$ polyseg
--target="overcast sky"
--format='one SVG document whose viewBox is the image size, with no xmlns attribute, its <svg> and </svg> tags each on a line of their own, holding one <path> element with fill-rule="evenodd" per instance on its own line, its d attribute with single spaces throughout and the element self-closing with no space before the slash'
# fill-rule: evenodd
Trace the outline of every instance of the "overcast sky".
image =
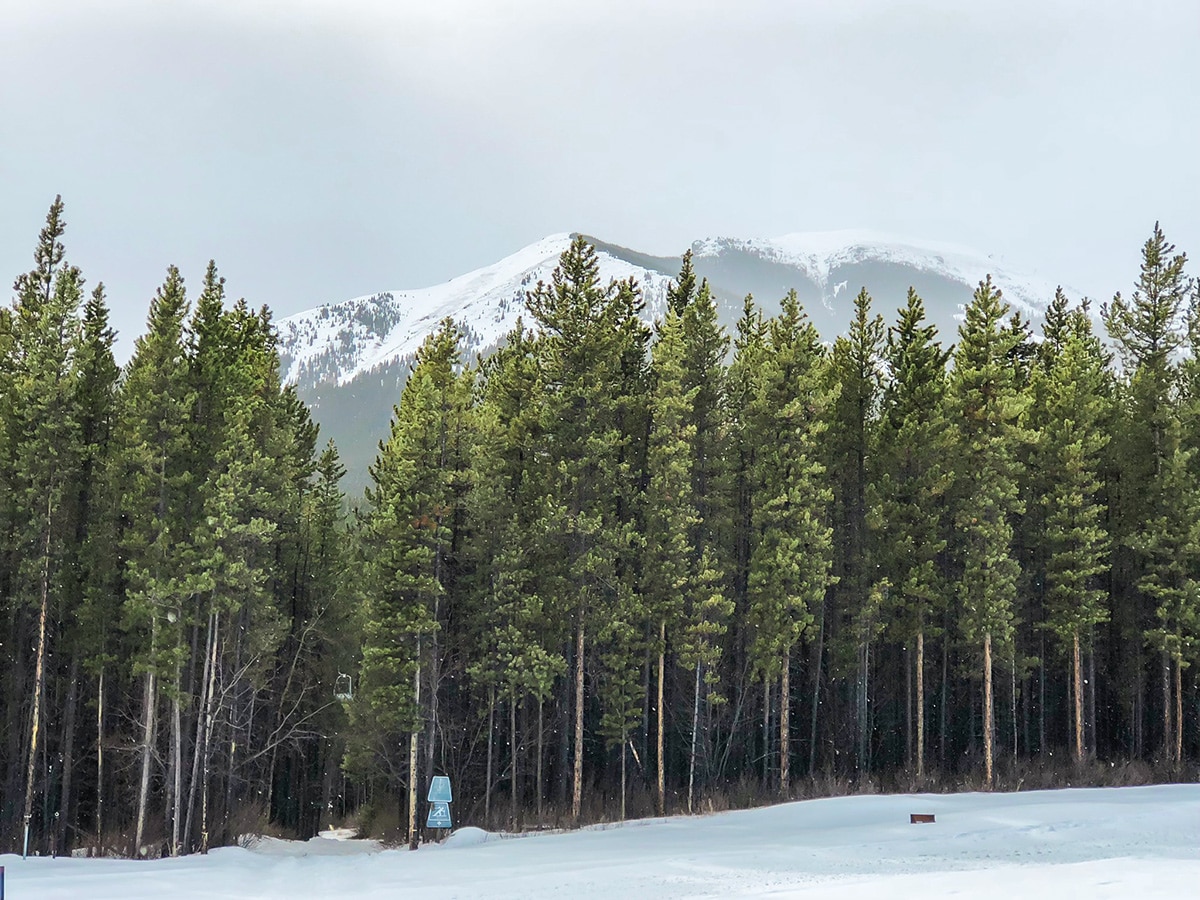
<svg viewBox="0 0 1200 900">
<path fill-rule="evenodd" d="M 486 264 L 551 232 L 578 230 L 653 253 L 680 253 L 697 237 L 772 236 L 797 231 L 860 227 L 974 246 L 1022 269 L 1107 297 L 1136 278 L 1139 249 L 1157 218 L 1173 242 L 1200 260 L 1200 3 L 1036 0 L 887 2 L 880 0 L 618 0 L 577 3 L 560 0 L 123 0 L 0 0 L 0 275 L 9 280 L 29 267 L 37 231 L 56 192 L 66 202 L 68 255 L 92 282 L 105 281 L 126 356 L 167 264 L 178 264 L 193 287 L 214 257 L 233 296 L 271 306 L 278 316 L 376 290 L 425 286 Z"/>
</svg>

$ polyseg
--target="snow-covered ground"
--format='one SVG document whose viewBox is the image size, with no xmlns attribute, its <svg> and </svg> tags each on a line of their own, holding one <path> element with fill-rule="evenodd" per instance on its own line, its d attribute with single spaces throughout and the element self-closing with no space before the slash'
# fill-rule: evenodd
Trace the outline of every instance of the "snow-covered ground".
<svg viewBox="0 0 1200 900">
<path fill-rule="evenodd" d="M 264 839 L 251 849 L 225 848 L 206 856 L 147 862 L 109 860 L 0 858 L 7 871 L 7 900 L 74 898 L 138 900 L 153 898 L 437 898 L 677 898 L 681 897 L 928 898 L 1184 898 L 1200 896 L 1200 784 L 993 794 L 863 796 L 825 799 L 708 816 L 638 821 L 569 833 L 506 837 L 465 827 L 442 845 L 427 845 L 417 852 L 383 850 L 374 842 L 316 838 L 305 844 Z M 934 824 L 910 825 L 909 813 L 934 813 Z"/>
</svg>

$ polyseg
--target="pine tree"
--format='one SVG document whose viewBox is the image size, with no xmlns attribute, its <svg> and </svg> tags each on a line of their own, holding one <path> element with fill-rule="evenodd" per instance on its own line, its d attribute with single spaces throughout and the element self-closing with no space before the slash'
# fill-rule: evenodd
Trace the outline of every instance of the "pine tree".
<svg viewBox="0 0 1200 900">
<path fill-rule="evenodd" d="M 1153 233 L 1143 246 L 1141 270 L 1135 290 L 1128 300 L 1118 294 L 1102 310 L 1103 320 L 1123 365 L 1124 423 L 1115 446 L 1120 484 L 1116 500 L 1113 532 L 1116 603 L 1114 623 L 1125 642 L 1134 672 L 1121 680 L 1132 685 L 1134 753 L 1141 753 L 1145 705 L 1145 662 L 1140 652 L 1156 618 L 1155 599 L 1143 589 L 1147 578 L 1158 577 L 1166 581 L 1167 573 L 1153 571 L 1140 540 L 1145 522 L 1164 522 L 1173 499 L 1166 493 L 1165 478 L 1174 450 L 1171 439 L 1179 386 L 1176 356 L 1187 340 L 1186 305 L 1191 287 L 1185 272 L 1186 254 L 1177 254 L 1156 222 Z M 1163 745 L 1165 756 L 1173 747 L 1170 660 L 1168 652 L 1161 652 Z"/>
<path fill-rule="evenodd" d="M 1161 515 L 1147 522 L 1144 531 L 1131 543 L 1146 560 L 1146 572 L 1136 585 L 1154 607 L 1154 624 L 1146 630 L 1145 637 L 1149 645 L 1159 650 L 1167 661 L 1164 668 L 1164 728 L 1168 739 L 1163 756 L 1177 768 L 1181 765 L 1184 719 L 1182 670 L 1194 659 L 1200 644 L 1200 493 L 1189 471 L 1193 451 L 1178 449 L 1165 460 L 1162 472 L 1162 487 L 1171 500 L 1163 506 Z M 1165 439 L 1174 443 L 1169 432 Z"/>
<path fill-rule="evenodd" d="M 730 578 L 732 559 L 729 546 L 733 533 L 730 469 L 731 428 L 725 360 L 730 341 L 718 320 L 716 304 L 706 279 L 682 314 L 684 389 L 696 392 L 689 411 L 694 434 L 689 448 L 692 475 L 691 494 L 697 517 L 691 532 L 690 556 L 694 570 L 694 588 L 689 592 L 678 656 L 679 664 L 693 673 L 693 710 L 689 768 L 689 809 L 693 808 L 698 754 L 702 752 L 705 775 L 710 772 L 712 759 L 708 729 L 702 727 L 701 702 L 703 698 L 703 723 L 712 723 L 714 709 L 726 703 L 720 688 L 721 674 L 719 666 L 724 654 L 724 639 L 734 607 Z"/>
<path fill-rule="evenodd" d="M 549 469 L 544 494 L 553 549 L 550 555 L 559 561 L 554 577 L 560 593 L 552 600 L 574 622 L 572 816 L 579 818 L 583 778 L 584 722 L 584 677 L 587 637 L 629 591 L 629 580 L 636 574 L 629 564 L 636 537 L 631 495 L 639 471 L 633 458 L 633 435 L 644 434 L 644 394 L 638 399 L 639 384 L 644 389 L 645 350 L 648 334 L 636 316 L 641 307 L 640 292 L 630 282 L 602 287 L 598 281 L 598 264 L 594 248 L 579 236 L 563 254 L 548 286 L 542 282 L 526 297 L 529 310 L 540 330 L 536 352 L 546 387 L 540 429 Z M 625 708 L 624 688 L 619 688 L 602 706 Z"/>
<path fill-rule="evenodd" d="M 387 746 L 401 731 L 409 734 L 408 776 L 408 840 L 411 848 L 417 844 L 418 741 L 424 722 L 436 722 L 439 656 L 436 638 L 450 574 L 453 530 L 463 490 L 473 375 L 459 370 L 459 329 L 447 319 L 422 347 L 395 412 L 390 436 L 372 467 L 364 539 L 370 566 L 364 617 L 362 687 L 354 723 L 358 733 L 350 759 L 360 770 L 372 766 L 371 757 Z M 429 668 L 429 697 L 422 699 L 422 669 Z"/>
<path fill-rule="evenodd" d="M 728 442 L 728 536 L 724 541 L 728 570 L 727 582 L 734 607 L 733 622 L 735 632 L 730 642 L 736 654 L 733 664 L 739 670 L 750 669 L 749 656 L 753 640 L 753 628 L 748 624 L 749 594 L 748 589 L 751 553 L 755 540 L 754 511 L 758 472 L 758 450 L 764 439 L 758 430 L 763 420 L 756 413 L 754 399 L 761 390 L 767 352 L 767 327 L 761 311 L 748 294 L 744 301 L 742 314 L 737 323 L 733 357 L 729 367 L 726 382 L 729 435 Z M 768 781 L 770 761 L 770 682 L 764 680 L 764 693 L 761 761 L 763 784 Z M 819 688 L 824 626 L 824 607 L 822 603 L 817 628 L 818 638 L 815 689 Z"/>
<path fill-rule="evenodd" d="M 946 492 L 950 482 L 949 460 L 951 448 L 945 413 L 946 364 L 949 354 L 940 347 L 935 326 L 927 323 L 922 299 L 910 287 L 906 306 L 900 309 L 897 324 L 889 330 L 886 353 L 887 377 L 881 412 L 878 545 L 881 550 L 883 574 L 890 584 L 887 612 L 893 634 L 904 643 L 915 641 L 915 656 L 907 671 L 915 676 L 915 741 L 915 765 L 918 779 L 925 774 L 925 638 L 937 635 L 940 612 L 945 606 L 946 590 L 938 560 L 946 546 L 943 525 Z"/>
<path fill-rule="evenodd" d="M 1072 733 L 1076 763 L 1084 759 L 1082 645 L 1086 645 L 1093 628 L 1108 620 L 1107 596 L 1100 579 L 1107 571 L 1108 536 L 1102 495 L 1101 468 L 1108 439 L 1110 381 L 1107 356 L 1098 338 L 1093 335 L 1086 307 L 1063 314 L 1061 291 L 1047 318 L 1046 337 L 1042 347 L 1045 364 L 1034 371 L 1031 417 L 1038 427 L 1034 458 L 1044 493 L 1036 498 L 1044 526 L 1047 626 L 1070 661 L 1070 681 L 1073 704 Z"/>
<path fill-rule="evenodd" d="M 691 452 L 696 430 L 690 416 L 699 388 L 685 389 L 684 337 L 681 315 L 673 305 L 661 325 L 653 350 L 654 387 L 651 400 L 653 416 L 649 439 L 646 508 L 646 537 L 647 549 L 643 590 L 654 630 L 657 660 L 655 713 L 656 749 L 656 797 L 659 815 L 665 815 L 665 678 L 668 626 L 682 620 L 688 597 L 695 591 L 695 562 L 692 551 L 692 531 L 701 518 L 693 502 L 693 460 Z M 699 690 L 699 668 L 695 687 Z M 688 769 L 694 771 L 694 757 Z"/>
<path fill-rule="evenodd" d="M 121 520 L 120 549 L 125 559 L 126 601 L 123 608 L 124 626 L 136 647 L 133 671 L 144 678 L 142 711 L 141 766 L 136 818 L 135 843 L 139 853 L 145 833 L 158 724 L 157 709 L 164 679 L 175 699 L 185 651 L 183 609 L 203 585 L 195 581 L 190 536 L 181 509 L 189 477 L 186 465 L 187 443 L 185 426 L 191 414 L 192 397 L 187 386 L 187 365 L 183 343 L 183 323 L 188 308 L 183 281 L 177 268 L 171 266 L 150 307 L 146 334 L 139 338 L 127 371 L 118 421 L 117 473 Z"/>
<path fill-rule="evenodd" d="M 346 710 L 340 705 L 332 708 L 327 701 L 332 688 L 335 699 L 347 677 L 352 701 L 357 681 L 352 664 L 357 657 L 352 600 L 349 544 L 354 537 L 346 522 L 346 498 L 340 484 L 347 471 L 331 438 L 317 458 L 313 480 L 303 496 L 298 601 L 304 616 L 302 635 L 311 627 L 320 643 L 311 664 L 319 711 L 314 715 L 312 725 L 317 734 L 315 767 L 320 774 L 320 800 L 315 809 L 317 827 L 331 824 L 326 816 L 335 815 L 335 787 L 345 750 Z M 344 797 L 336 812 L 344 812 Z"/>
<path fill-rule="evenodd" d="M 84 308 L 80 348 L 75 357 L 75 392 L 81 440 L 81 462 L 76 490 L 77 589 L 81 600 L 75 626 L 75 658 L 96 681 L 96 769 L 94 833 L 97 845 L 102 845 L 105 791 L 104 739 L 106 704 L 106 675 L 111 675 L 117 661 L 118 624 L 121 619 L 112 476 L 114 437 L 119 371 L 112 354 L 116 334 L 109 326 L 103 286 L 98 284 Z M 64 809 L 61 824 L 64 829 L 72 817 Z"/>
<path fill-rule="evenodd" d="M 860 771 L 870 770 L 871 715 L 869 702 L 872 641 L 882 627 L 870 601 L 875 563 L 869 556 L 866 527 L 876 501 L 869 487 L 874 478 L 876 431 L 881 390 L 881 360 L 884 332 L 883 317 L 871 314 L 871 298 L 864 287 L 854 299 L 854 314 L 847 334 L 835 339 L 830 360 L 830 376 L 839 391 L 830 411 L 830 427 L 826 442 L 833 493 L 834 572 L 838 579 L 833 591 L 836 608 L 849 626 L 845 632 L 856 660 L 856 763 Z"/>
<path fill-rule="evenodd" d="M 494 724 L 497 696 L 510 702 L 510 731 L 515 731 L 515 707 L 529 697 L 536 701 L 535 797 L 537 816 L 541 822 L 544 794 L 544 710 L 556 680 L 564 674 L 565 661 L 559 649 L 566 640 L 560 617 L 553 615 L 554 584 L 543 575 L 549 567 L 543 555 L 549 543 L 540 493 L 545 487 L 544 463 L 533 450 L 539 439 L 541 380 L 532 338 L 520 321 L 503 346 L 482 364 L 480 397 L 475 411 L 476 436 L 470 505 L 476 557 L 474 567 L 478 599 L 475 603 L 477 647 L 467 673 L 488 695 L 488 733 L 485 784 L 485 824 L 490 824 L 494 761 Z M 510 800 L 515 829 L 517 816 L 518 766 L 510 765 Z M 510 735 L 513 754 L 518 745 Z"/>
<path fill-rule="evenodd" d="M 834 397 L 825 385 L 824 355 L 814 326 L 801 311 L 794 291 L 784 299 L 780 315 L 768 323 L 767 355 L 751 413 L 761 438 L 754 476 L 754 526 L 748 576 L 749 621 L 753 629 L 751 655 L 755 670 L 766 683 L 780 679 L 780 793 L 790 790 L 790 672 L 792 651 L 814 618 L 812 613 L 830 582 L 831 532 L 826 520 L 831 494 L 826 482 L 820 442 L 827 425 L 827 407 Z"/>
<path fill-rule="evenodd" d="M 9 458 L 8 485 L 14 505 L 12 523 L 11 592 L 23 609 L 37 609 L 35 632 L 31 639 L 35 652 L 24 795 L 25 844 L 27 848 L 33 813 L 37 754 L 43 737 L 47 671 L 55 607 L 63 601 L 64 575 L 61 568 L 68 550 L 69 514 L 72 507 L 71 488 L 77 483 L 80 445 L 72 377 L 73 357 L 78 347 L 78 311 L 82 298 L 82 277 L 78 269 L 65 263 L 62 238 L 65 228 L 61 198 L 55 198 L 35 250 L 35 268 L 16 280 L 9 363 L 11 396 L 21 400 L 6 407 L 4 427 Z M 18 687 L 23 693 L 30 688 L 23 684 Z"/>
<path fill-rule="evenodd" d="M 1019 564 L 1012 554 L 1013 529 L 1011 517 L 1022 511 L 1018 490 L 1017 449 L 1024 436 L 1018 424 L 1026 403 L 1012 358 L 1021 336 L 1016 329 L 1002 327 L 1009 308 L 989 278 L 978 286 L 959 329 L 960 341 L 954 353 L 949 395 L 957 430 L 958 504 L 954 521 L 959 533 L 963 572 L 959 590 L 962 606 L 960 624 L 966 641 L 982 647 L 983 719 L 986 785 L 992 786 L 994 745 L 993 661 L 995 650 L 1009 648 L 1013 639 L 1014 613 Z"/>
<path fill-rule="evenodd" d="M 199 820 L 199 851 L 206 854 L 210 841 L 209 814 L 210 774 L 215 732 L 214 684 L 226 665 L 235 671 L 220 682 L 232 692 L 231 715 L 239 722 L 244 715 L 241 698 L 265 679 L 268 663 L 281 641 L 282 620 L 270 597 L 269 583 L 287 510 L 295 503 L 286 476 L 287 460 L 282 450 L 289 437 L 279 418 L 272 344 L 261 330 L 258 317 L 239 307 L 228 316 L 229 346 L 241 349 L 229 355 L 216 390 L 227 392 L 213 434 L 219 440 L 214 455 L 192 477 L 204 476 L 204 483 L 187 500 L 200 503 L 199 515 L 188 516 L 195 556 L 196 605 L 189 615 L 189 624 L 203 629 L 205 649 L 200 677 L 188 803 L 184 807 L 182 756 L 177 760 L 177 788 L 173 791 L 172 842 L 177 851 L 192 838 L 192 823 Z M 172 697 L 172 746 L 181 743 L 179 718 L 182 713 Z M 226 657 L 231 639 L 235 657 L 231 664 Z M 272 722 L 272 728 L 282 730 L 282 723 Z M 198 797 L 200 814 L 194 812 Z"/>
</svg>

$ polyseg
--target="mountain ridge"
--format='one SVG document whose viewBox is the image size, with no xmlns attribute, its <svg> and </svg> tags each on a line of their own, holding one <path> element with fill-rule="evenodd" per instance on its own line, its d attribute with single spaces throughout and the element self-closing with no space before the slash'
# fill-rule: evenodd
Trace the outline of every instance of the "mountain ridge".
<svg viewBox="0 0 1200 900">
<path fill-rule="evenodd" d="M 574 234 L 560 233 L 543 238 L 491 264 L 433 286 L 382 291 L 328 304 L 283 318 L 278 323 L 285 381 L 300 385 L 336 380 L 341 385 L 411 353 L 443 317 L 452 317 L 464 328 L 468 349 L 481 350 L 503 338 L 523 312 L 524 293 L 549 276 Z M 886 265 L 938 276 L 967 288 L 961 302 L 966 302 L 975 283 L 991 273 L 1011 304 L 1027 316 L 1038 315 L 1054 291 L 1050 282 L 1016 272 L 994 259 L 956 245 L 907 239 L 870 231 L 799 232 L 775 238 L 712 237 L 695 241 L 691 246 L 698 274 L 708 277 L 720 299 L 740 304 L 743 285 L 722 283 L 739 280 L 721 271 L 720 262 L 737 255 L 790 270 L 805 303 L 817 299 L 832 313 L 842 292 L 857 293 L 857 285 L 837 276 L 862 265 Z M 602 281 L 634 277 L 641 283 L 650 316 L 661 314 L 668 282 L 677 275 L 681 257 L 659 257 L 589 237 L 597 248 Z M 766 308 L 780 298 L 758 297 Z M 789 288 L 780 283 L 780 297 Z"/>
</svg>

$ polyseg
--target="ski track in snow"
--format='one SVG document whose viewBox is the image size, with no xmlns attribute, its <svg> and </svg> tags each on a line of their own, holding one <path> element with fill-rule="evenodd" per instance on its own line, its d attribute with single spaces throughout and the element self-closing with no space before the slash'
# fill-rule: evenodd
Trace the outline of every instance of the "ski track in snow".
<svg viewBox="0 0 1200 900">
<path fill-rule="evenodd" d="M 376 842 L 315 838 L 307 843 L 261 839 L 248 848 L 222 848 L 209 855 L 152 861 L 0 858 L 8 873 L 8 897 L 146 900 L 153 898 L 283 898 L 338 897 L 522 898 L 566 896 L 574 900 L 615 897 L 932 898 L 1179 898 L 1195 896 L 1200 879 L 1200 784 L 1131 788 L 1079 789 L 1002 794 L 856 796 L 807 801 L 707 816 L 648 819 L 554 834 L 500 835 L 463 827 L 442 845 L 426 845 L 417 852 L 381 849 Z M 911 812 L 935 813 L 935 824 L 908 825 Z"/>
</svg>

